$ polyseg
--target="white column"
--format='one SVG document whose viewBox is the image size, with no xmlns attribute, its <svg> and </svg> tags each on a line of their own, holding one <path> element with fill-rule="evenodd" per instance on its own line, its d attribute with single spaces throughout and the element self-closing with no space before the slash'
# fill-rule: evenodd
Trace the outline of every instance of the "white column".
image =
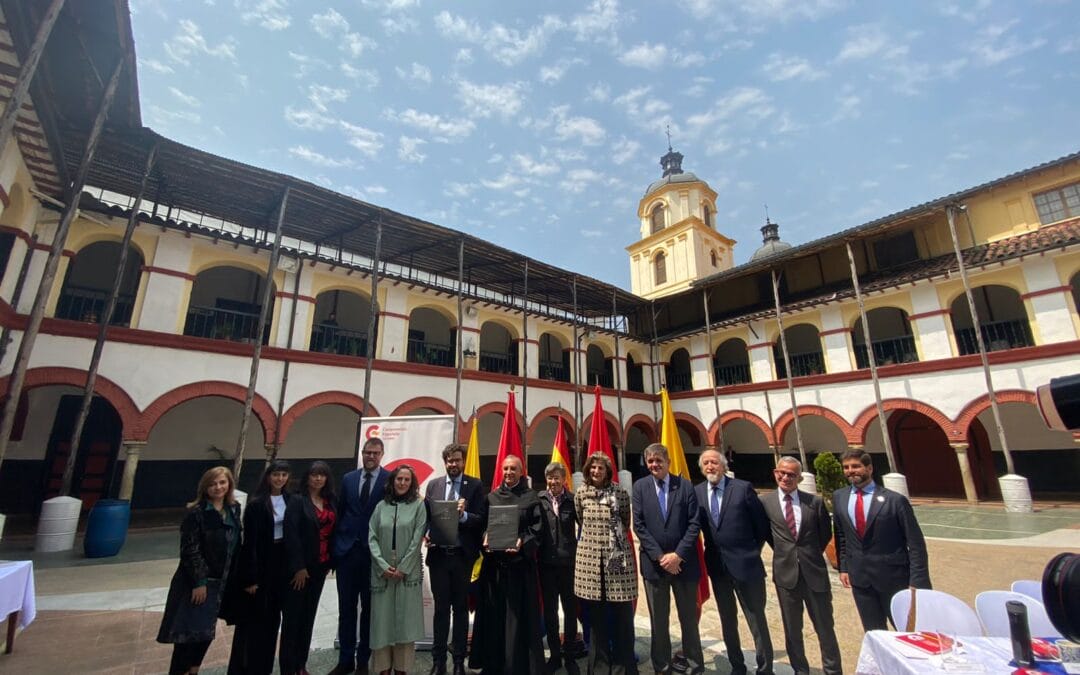
<svg viewBox="0 0 1080 675">
<path fill-rule="evenodd" d="M 913 314 L 909 316 L 913 331 L 916 337 L 920 360 L 932 360 L 953 357 L 949 332 L 950 328 L 949 310 L 941 307 L 940 301 L 934 283 L 924 283 L 914 287 L 909 291 L 912 304 Z"/>
<path fill-rule="evenodd" d="M 830 373 L 851 371 L 853 366 L 851 355 L 852 351 L 851 329 L 844 325 L 841 311 L 838 306 L 831 306 L 821 309 L 822 330 L 819 334 L 826 362 L 826 372 Z"/>
<path fill-rule="evenodd" d="M 1068 284 L 1063 284 L 1058 274 L 1052 257 L 1035 257 L 1024 261 L 1021 266 L 1029 291 L 1021 297 L 1030 305 L 1029 315 L 1031 328 L 1035 337 L 1036 344 L 1044 344 L 1076 340 L 1077 336 L 1070 312 L 1070 305 L 1072 301 L 1071 288 Z"/>
<path fill-rule="evenodd" d="M 149 273 L 137 328 L 170 333 L 183 333 L 194 278 L 190 273 L 192 250 L 191 240 L 187 238 L 160 236 L 152 263 L 145 264 Z"/>
<path fill-rule="evenodd" d="M 142 449 L 146 446 L 146 442 L 134 441 L 124 441 L 122 445 L 125 453 L 125 460 L 121 485 L 119 491 L 119 498 L 125 500 L 131 500 L 132 496 L 137 469 Z"/>
<path fill-rule="evenodd" d="M 773 343 L 766 341 L 766 324 L 762 321 L 758 321 L 751 324 L 746 337 L 749 360 L 753 381 L 757 383 L 775 380 L 772 361 L 773 351 Z"/>
<path fill-rule="evenodd" d="M 406 361 L 408 326 L 409 319 L 407 302 L 408 298 L 408 292 L 404 287 L 385 284 L 380 287 L 385 291 L 385 296 L 377 322 L 378 326 L 378 342 L 376 352 L 376 358 L 385 360 L 402 362 Z"/>
<path fill-rule="evenodd" d="M 712 366 L 712 360 L 709 351 L 709 346 L 706 335 L 692 336 L 689 348 L 691 373 L 691 385 L 694 390 L 709 390 L 711 381 L 709 370 Z"/>
</svg>

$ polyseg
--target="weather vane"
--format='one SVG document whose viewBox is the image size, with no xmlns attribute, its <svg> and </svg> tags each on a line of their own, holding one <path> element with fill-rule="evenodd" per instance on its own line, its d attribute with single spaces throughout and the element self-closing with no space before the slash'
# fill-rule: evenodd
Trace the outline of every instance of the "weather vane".
<svg viewBox="0 0 1080 675">
<path fill-rule="evenodd" d="M 672 151 L 671 141 L 670 124 L 666 124 L 666 134 L 668 142 L 668 146 L 669 152 Z"/>
</svg>

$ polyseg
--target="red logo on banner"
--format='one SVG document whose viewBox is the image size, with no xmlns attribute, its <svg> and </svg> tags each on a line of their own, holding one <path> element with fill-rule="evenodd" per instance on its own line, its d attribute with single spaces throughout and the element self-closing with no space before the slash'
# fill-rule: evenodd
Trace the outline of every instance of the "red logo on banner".
<svg viewBox="0 0 1080 675">
<path fill-rule="evenodd" d="M 421 460 L 413 458 L 396 459 L 385 465 L 386 470 L 391 471 L 400 465 L 407 464 L 414 470 L 418 484 L 423 484 L 434 472 L 433 467 Z"/>
<path fill-rule="evenodd" d="M 366 439 L 376 438 L 380 436 L 380 425 L 372 425 L 366 430 L 365 435 Z"/>
</svg>

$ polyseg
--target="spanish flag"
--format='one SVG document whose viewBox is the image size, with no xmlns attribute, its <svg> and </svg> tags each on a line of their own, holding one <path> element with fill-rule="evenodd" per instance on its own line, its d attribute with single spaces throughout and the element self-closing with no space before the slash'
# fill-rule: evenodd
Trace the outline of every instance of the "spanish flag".
<svg viewBox="0 0 1080 675">
<path fill-rule="evenodd" d="M 556 417 L 558 427 L 553 447 L 550 463 L 561 463 L 566 468 L 566 485 L 567 489 L 573 490 L 572 475 L 573 470 L 570 460 L 570 454 L 564 430 L 564 424 L 560 415 Z"/>
</svg>

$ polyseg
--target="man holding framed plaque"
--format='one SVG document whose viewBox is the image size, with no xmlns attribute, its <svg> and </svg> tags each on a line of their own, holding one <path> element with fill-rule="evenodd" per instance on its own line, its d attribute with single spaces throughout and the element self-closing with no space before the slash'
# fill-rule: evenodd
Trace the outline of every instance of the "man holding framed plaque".
<svg viewBox="0 0 1080 675">
<path fill-rule="evenodd" d="M 425 501 L 428 507 L 429 529 L 426 562 L 429 568 L 431 589 L 434 601 L 432 664 L 431 675 L 445 675 L 447 671 L 447 651 L 453 656 L 453 675 L 464 675 L 469 619 L 467 600 L 472 568 L 479 554 L 483 528 L 485 502 L 483 485 L 481 480 L 463 475 L 466 447 L 461 444 L 449 444 L 442 453 L 446 474 L 429 480 L 426 488 Z M 453 633 L 450 639 L 451 612 L 453 616 Z"/>
</svg>

